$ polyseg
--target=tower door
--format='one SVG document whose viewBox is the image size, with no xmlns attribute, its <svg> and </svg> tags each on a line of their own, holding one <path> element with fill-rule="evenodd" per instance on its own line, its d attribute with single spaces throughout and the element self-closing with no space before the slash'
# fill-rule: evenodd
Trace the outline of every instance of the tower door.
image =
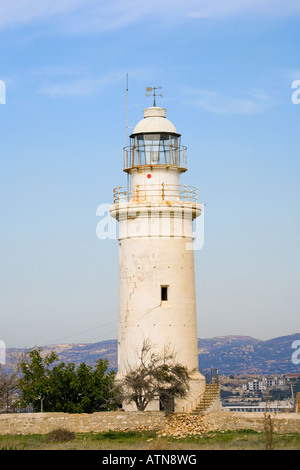
<svg viewBox="0 0 300 470">
<path fill-rule="evenodd" d="M 160 397 L 159 404 L 159 410 L 162 411 L 170 412 L 174 412 L 175 408 L 175 406 L 174 397 L 164 393 L 161 393 L 159 399 Z"/>
</svg>

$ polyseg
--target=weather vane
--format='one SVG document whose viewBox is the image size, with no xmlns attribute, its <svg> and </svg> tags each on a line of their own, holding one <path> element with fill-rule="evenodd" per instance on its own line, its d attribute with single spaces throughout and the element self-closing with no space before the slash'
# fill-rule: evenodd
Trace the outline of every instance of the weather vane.
<svg viewBox="0 0 300 470">
<path fill-rule="evenodd" d="M 155 98 L 157 96 L 163 97 L 162 93 L 161 92 L 158 96 L 156 93 L 156 90 L 159 90 L 163 88 L 161 87 L 146 87 L 146 91 L 145 95 L 148 97 L 149 96 L 153 96 L 154 100 L 153 106 L 156 107 L 156 103 Z M 153 91 L 153 94 L 149 93 Z"/>
</svg>

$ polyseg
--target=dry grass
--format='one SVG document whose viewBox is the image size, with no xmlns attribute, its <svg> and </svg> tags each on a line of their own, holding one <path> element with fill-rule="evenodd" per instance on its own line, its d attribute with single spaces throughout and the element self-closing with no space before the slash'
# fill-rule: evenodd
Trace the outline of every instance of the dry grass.
<svg viewBox="0 0 300 470">
<path fill-rule="evenodd" d="M 159 437 L 155 431 L 149 432 L 116 432 L 112 431 L 104 433 L 81 433 L 77 434 L 64 430 L 56 430 L 46 435 L 14 436 L 0 436 L 0 449 L 9 450 L 122 450 L 147 450 L 151 451 L 164 450 L 172 450 L 180 452 L 186 450 L 266 450 L 266 438 L 265 433 L 248 430 L 229 432 L 214 432 L 178 439 L 170 437 Z M 300 450 L 300 434 L 280 435 L 272 432 L 272 447 L 276 450 Z"/>
</svg>

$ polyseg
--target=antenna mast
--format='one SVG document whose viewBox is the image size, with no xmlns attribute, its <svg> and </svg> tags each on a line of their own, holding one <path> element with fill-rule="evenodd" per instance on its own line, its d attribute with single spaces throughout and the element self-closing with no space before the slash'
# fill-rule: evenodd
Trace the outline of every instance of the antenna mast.
<svg viewBox="0 0 300 470">
<path fill-rule="evenodd" d="M 128 152 L 129 151 L 128 146 L 129 148 L 129 130 L 128 111 L 128 73 L 127 73 L 126 92 L 126 111 L 127 115 L 126 119 L 127 137 L 127 147 L 126 151 Z M 129 173 L 127 173 L 127 190 L 130 191 L 131 181 L 131 179 Z"/>
<path fill-rule="evenodd" d="M 129 141 L 128 132 L 129 134 L 128 128 L 129 130 L 128 123 L 128 74 L 127 72 L 127 77 L 126 94 L 126 100 L 127 116 L 126 120 L 127 119 L 126 123 L 127 133 L 127 146 L 128 148 Z"/>
</svg>

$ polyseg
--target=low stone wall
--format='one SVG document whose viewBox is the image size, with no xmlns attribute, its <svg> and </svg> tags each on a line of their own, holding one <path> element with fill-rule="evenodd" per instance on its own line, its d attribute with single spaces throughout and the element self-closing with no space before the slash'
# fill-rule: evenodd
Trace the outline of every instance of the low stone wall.
<svg viewBox="0 0 300 470">
<path fill-rule="evenodd" d="M 231 430 L 231 431 L 243 429 L 249 429 L 262 432 L 264 430 L 265 414 L 261 412 L 224 412 L 212 413 L 203 418 L 207 420 L 207 424 L 214 430 Z M 272 417 L 274 425 L 274 432 L 283 434 L 288 433 L 300 433 L 300 414 L 296 413 L 268 413 Z"/>
<path fill-rule="evenodd" d="M 163 412 L 99 412 L 101 413 L 85 414 L 45 413 L 32 413 L 0 414 L 0 434 L 46 434 L 57 428 L 64 428 L 76 432 L 102 432 L 110 430 L 120 431 L 139 430 L 155 430 L 161 433 L 166 432 L 171 435 L 181 429 L 186 429 L 188 433 L 192 433 L 193 428 L 197 432 L 236 430 L 241 429 L 250 429 L 263 432 L 264 420 L 264 413 L 224 412 L 214 412 L 206 415 L 184 414 L 175 413 L 168 416 Z M 300 413 L 281 413 L 272 415 L 274 419 L 274 431 L 281 433 L 300 433 Z"/>
<path fill-rule="evenodd" d="M 27 413 L 5 414 L 0 414 L 0 434 L 46 434 L 55 429 L 64 428 L 76 432 L 103 432 L 111 430 L 119 430 L 123 431 L 145 429 L 160 429 L 164 424 L 164 413 L 160 412 L 101 412 L 89 414 L 46 413 Z"/>
</svg>

